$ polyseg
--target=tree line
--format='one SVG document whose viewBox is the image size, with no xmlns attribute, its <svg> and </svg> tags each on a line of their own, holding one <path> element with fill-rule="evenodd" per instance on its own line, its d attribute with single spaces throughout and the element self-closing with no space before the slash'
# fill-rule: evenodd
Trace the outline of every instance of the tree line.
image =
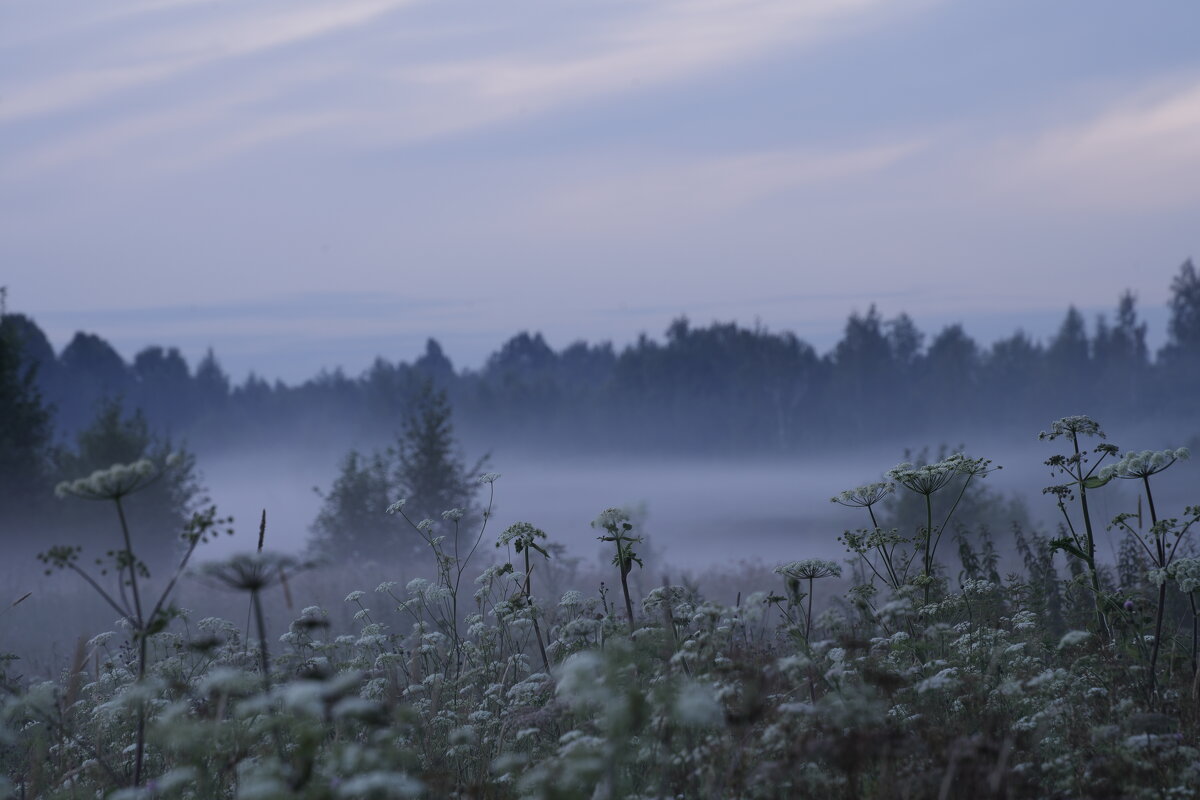
<svg viewBox="0 0 1200 800">
<path fill-rule="evenodd" d="M 1090 321 L 1071 306 L 1056 333 L 1043 343 L 1020 331 L 986 346 L 972 339 L 959 323 L 927 335 L 906 313 L 886 319 L 874 308 L 850 315 L 839 342 L 824 355 L 792 333 L 726 323 L 699 326 L 679 317 L 659 340 L 645 335 L 623 348 L 580 341 L 557 351 L 538 333 L 521 332 L 503 344 L 479 370 L 456 369 L 434 338 L 413 361 L 379 359 L 358 377 L 332 370 L 293 386 L 252 375 L 237 385 L 210 351 L 193 369 L 176 348 L 146 347 L 128 363 L 101 337 L 81 332 L 58 354 L 31 318 L 9 313 L 1 322 L 4 369 L 0 413 L 6 430 L 0 464 L 9 480 L 20 480 L 14 454 L 30 449 L 30 436 L 65 441 L 89 427 L 106 401 L 140 412 L 152 430 L 207 443 L 280 441 L 300 431 L 341 445 L 390 437 L 427 382 L 447 394 L 463 438 L 486 449 L 519 443 L 532 448 L 654 450 L 696 453 L 790 453 L 798 448 L 869 441 L 890 434 L 929 431 L 957 435 L 983 424 L 995 432 L 1031 428 L 1067 409 L 1085 409 L 1111 420 L 1170 417 L 1195 419 L 1193 399 L 1200 380 L 1200 277 L 1189 259 L 1171 280 L 1166 345 L 1152 354 L 1133 292 L 1123 293 L 1112 312 Z"/>
</svg>

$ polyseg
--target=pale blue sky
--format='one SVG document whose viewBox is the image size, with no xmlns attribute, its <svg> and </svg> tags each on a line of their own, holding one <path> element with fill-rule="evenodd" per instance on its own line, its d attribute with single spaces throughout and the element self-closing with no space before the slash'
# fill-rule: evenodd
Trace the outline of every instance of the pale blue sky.
<svg viewBox="0 0 1200 800">
<path fill-rule="evenodd" d="M 519 329 L 542 330 L 556 347 L 578 338 L 628 341 L 644 330 L 658 335 L 677 314 L 793 329 L 823 349 L 835 340 L 847 313 L 876 301 L 886 316 L 907 309 L 926 330 L 958 320 L 983 340 L 1023 327 L 1044 336 L 1072 301 L 1090 312 L 1113 305 L 1120 290 L 1134 287 L 1160 337 L 1167 285 L 1182 259 L 1200 254 L 1200 4 L 1192 2 L 849 0 L 324 0 L 0 0 L 0 283 L 9 285 L 11 304 L 42 322 L 58 346 L 80 327 L 108 337 L 128 356 L 147 343 L 180 344 L 192 358 L 210 343 L 238 379 L 249 370 L 293 380 L 339 363 L 356 373 L 377 354 L 410 359 L 435 335 L 458 364 L 472 366 Z"/>
</svg>

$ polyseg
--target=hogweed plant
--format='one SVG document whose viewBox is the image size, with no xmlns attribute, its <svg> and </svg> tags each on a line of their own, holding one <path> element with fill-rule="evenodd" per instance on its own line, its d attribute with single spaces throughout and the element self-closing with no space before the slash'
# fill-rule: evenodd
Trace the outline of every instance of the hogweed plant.
<svg viewBox="0 0 1200 800">
<path fill-rule="evenodd" d="M 115 573 L 117 588 L 115 594 L 105 589 L 97 579 L 78 563 L 83 547 L 65 545 L 55 546 L 37 556 L 47 566 L 46 574 L 56 570 L 67 570 L 79 575 L 124 622 L 136 647 L 137 680 L 139 684 L 145 681 L 148 663 L 147 649 L 150 637 L 165 630 L 178 611 L 168 602 L 197 547 L 223 530 L 232 535 L 231 518 L 219 518 L 214 505 L 194 514 L 180 535 L 183 547 L 177 566 L 156 599 L 143 601 L 141 584 L 150 578 L 149 568 L 137 555 L 125 510 L 126 499 L 162 479 L 165 471 L 179 464 L 179 455 L 173 454 L 160 466 L 146 458 L 130 464 L 115 464 L 106 470 L 97 470 L 87 477 L 59 483 L 54 491 L 58 497 L 113 503 L 118 516 L 122 547 L 107 551 L 106 558 L 94 559 L 102 578 L 111 570 Z M 145 752 L 146 705 L 139 702 L 132 765 L 132 786 L 141 786 Z"/>
<path fill-rule="evenodd" d="M 545 532 L 526 522 L 520 522 L 512 524 L 499 535 L 496 545 L 497 548 L 511 545 L 517 554 L 524 557 L 524 579 L 522 589 L 523 600 L 530 608 L 535 636 L 545 669 L 549 673 L 550 665 L 538 619 L 538 612 L 532 596 L 531 585 L 532 566 L 530 562 L 530 551 L 535 551 L 548 560 L 551 554 L 538 542 L 547 538 Z"/>
<path fill-rule="evenodd" d="M 1191 669 L 1193 676 L 1192 699 L 1200 699 L 1200 663 L 1198 663 L 1200 643 L 1200 611 L 1197 607 L 1195 595 L 1200 586 L 1200 558 L 1192 557 L 1176 558 L 1167 570 L 1170 578 L 1176 581 L 1178 588 L 1188 599 L 1191 615 Z"/>
<path fill-rule="evenodd" d="M 631 533 L 633 526 L 628 513 L 624 510 L 610 507 L 604 511 L 591 523 L 593 528 L 598 528 L 606 531 L 597 540 L 614 543 L 616 551 L 612 564 L 618 566 L 630 631 L 634 631 L 635 623 L 633 608 L 628 582 L 628 575 L 632 570 L 634 563 L 644 567 L 642 560 L 633 549 L 633 545 L 641 542 L 642 538 Z"/>
<path fill-rule="evenodd" d="M 1043 493 L 1053 495 L 1064 521 L 1064 535 L 1053 540 L 1053 546 L 1079 560 L 1086 568 L 1091 588 L 1097 625 L 1103 633 L 1108 629 L 1105 613 L 1099 573 L 1096 560 L 1096 537 L 1088 500 L 1088 490 L 1098 488 L 1107 482 L 1096 475 L 1103 461 L 1117 454 L 1120 448 L 1110 443 L 1102 442 L 1089 452 L 1079 443 L 1082 436 L 1106 438 L 1098 422 L 1085 415 L 1075 415 L 1052 421 L 1050 430 L 1041 432 L 1038 438 L 1046 441 L 1065 440 L 1071 446 L 1067 453 L 1053 455 L 1043 463 L 1051 468 L 1053 476 L 1065 476 L 1070 481 L 1044 488 Z M 1078 498 L 1083 529 L 1078 527 L 1068 509 L 1068 504 Z M 1099 456 L 1089 465 L 1089 455 Z"/>
<path fill-rule="evenodd" d="M 922 558 L 922 571 L 913 582 L 923 590 L 925 604 L 929 602 L 935 578 L 936 552 L 943 535 L 973 480 L 984 477 L 999 467 L 993 468 L 989 459 L 970 458 L 958 452 L 931 464 L 916 466 L 903 462 L 885 473 L 890 480 L 923 498 L 926 515 L 925 525 L 918 529 L 916 542 Z M 958 492 L 939 525 L 934 524 L 933 494 L 950 486 L 960 477 L 964 478 L 958 485 Z"/>
<path fill-rule="evenodd" d="M 871 529 L 846 530 L 839 538 L 848 551 L 856 554 L 864 565 L 892 591 L 898 591 L 906 581 L 907 571 L 915 552 L 906 553 L 897 549 L 909 542 L 895 529 L 885 530 L 880 526 L 873 507 L 895 493 L 895 484 L 888 482 L 875 482 L 845 491 L 831 498 L 831 502 L 852 508 L 863 508 L 868 512 L 872 525 Z"/>
<path fill-rule="evenodd" d="M 841 566 L 835 562 L 821 559 L 806 559 L 799 561 L 794 561 L 775 567 L 774 572 L 783 577 L 788 591 L 787 599 L 789 611 L 794 608 L 802 611 L 802 627 L 798 624 L 801 620 L 792 620 L 789 612 L 788 617 L 801 630 L 805 643 L 810 640 L 812 629 L 812 618 L 814 597 L 813 592 L 813 585 L 816 580 L 829 577 L 840 577 L 842 573 Z M 807 592 L 801 591 L 801 585 L 807 582 Z"/>
<path fill-rule="evenodd" d="M 1149 690 L 1152 695 L 1156 688 L 1157 666 L 1160 651 L 1167 594 L 1167 582 L 1168 572 L 1182 542 L 1193 525 L 1200 521 L 1200 507 L 1185 508 L 1186 521 L 1159 518 L 1151 489 L 1150 477 L 1167 469 L 1178 461 L 1190 457 L 1186 447 L 1172 450 L 1129 452 L 1097 473 L 1092 485 L 1101 486 L 1114 479 L 1133 480 L 1140 481 L 1144 489 L 1152 523 L 1147 535 L 1142 535 L 1141 513 L 1123 513 L 1114 518 L 1113 525 L 1128 533 L 1140 545 L 1152 564 L 1151 578 L 1157 585 L 1157 602 L 1149 668 Z M 1133 519 L 1139 520 L 1136 528 L 1130 524 Z"/>
<path fill-rule="evenodd" d="M 993 467 L 990 460 L 956 453 L 934 463 L 917 466 L 904 461 L 886 472 L 887 481 L 868 484 L 835 495 L 830 501 L 849 507 L 867 509 L 873 528 L 845 531 L 839 539 L 873 574 L 895 592 L 908 583 L 920 589 L 928 605 L 936 579 L 936 554 L 943 536 L 973 481 L 986 476 L 1000 467 Z M 897 485 L 921 497 L 925 513 L 924 525 L 918 527 L 914 538 L 903 537 L 896 529 L 885 530 L 879 525 L 874 507 L 895 492 Z M 954 497 L 936 524 L 933 496 L 947 487 L 955 490 Z M 910 578 L 910 568 L 919 555 L 921 572 Z"/>
</svg>

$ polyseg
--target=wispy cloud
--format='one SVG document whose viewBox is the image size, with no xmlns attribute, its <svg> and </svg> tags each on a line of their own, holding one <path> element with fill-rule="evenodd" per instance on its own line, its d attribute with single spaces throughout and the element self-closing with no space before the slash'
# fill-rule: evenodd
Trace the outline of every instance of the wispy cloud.
<svg viewBox="0 0 1200 800">
<path fill-rule="evenodd" d="M 73 60 L 85 62 L 70 71 L 32 74 L 26 69 L 0 80 L 0 125 L 48 114 L 66 112 L 112 102 L 122 92 L 155 85 L 228 59 L 246 57 L 365 24 L 414 0 L 341 0 L 335 3 L 238 4 L 236 15 L 218 14 L 197 25 L 193 19 L 165 20 L 165 30 L 156 28 L 142 35 L 121 35 L 114 45 L 96 45 L 90 53 L 72 54 Z M 169 104 L 179 106 L 178 98 Z"/>
<path fill-rule="evenodd" d="M 481 35 L 471 50 L 444 52 L 401 46 L 325 69 L 324 83 L 300 96 L 290 92 L 302 76 L 317 70 L 306 51 L 285 52 L 285 47 L 370 25 L 374 36 L 384 27 L 418 37 L 424 24 L 434 42 L 441 35 L 438 23 L 412 14 L 387 15 L 418 3 L 413 0 L 343 0 L 337 3 L 302 2 L 251 4 L 142 3 L 118 8 L 139 19 L 110 44 L 95 42 L 66 60 L 68 68 L 36 64 L 0 80 L 0 128 L 55 115 L 89 112 L 88 118 L 75 118 L 65 136 L 55 129 L 32 144 L 9 146 L 9 163 L 21 162 L 21 172 L 70 166 L 146 142 L 184 126 L 204 131 L 196 136 L 211 157 L 232 155 L 320 127 L 335 127 L 334 147 L 399 145 L 467 131 L 689 79 L 852 32 L 900 13 L 898 5 L 880 0 L 659 0 L 622 4 L 536 4 L 546 35 L 531 47 L 514 48 L 508 38 L 519 19 L 497 27 L 491 40 Z M 246 95 L 245 84 L 253 84 L 258 107 L 286 97 L 290 108 L 229 113 L 235 97 Z M 238 60 L 246 67 L 235 76 L 225 70 L 199 82 L 194 77 Z M 905 0 L 905 11 L 928 6 L 931 0 Z M 185 139 L 168 145 L 193 155 Z M 580 8 L 595 17 L 580 25 Z M 220 119 L 219 131 L 202 130 Z"/>
<path fill-rule="evenodd" d="M 781 193 L 804 189 L 817 191 L 822 185 L 839 184 L 885 170 L 920 152 L 926 143 L 913 140 L 842 148 L 803 148 L 681 158 L 656 154 L 656 158 L 641 157 L 619 166 L 604 162 L 578 178 L 548 190 L 524 207 L 519 205 L 507 219 L 519 216 L 554 235 L 640 233 L 652 230 L 667 233 L 679 226 L 698 226 Z"/>
<path fill-rule="evenodd" d="M 1194 76 L 1151 89 L 1141 89 L 1120 97 L 1089 118 L 1054 126 L 1020 141 L 1004 140 L 981 152 L 985 168 L 981 171 L 987 182 L 1003 191 L 1018 193 L 1040 207 L 1139 211 L 1177 205 L 1181 201 L 1200 202 L 1200 186 L 1195 177 L 1200 174 L 1200 78 Z"/>
</svg>

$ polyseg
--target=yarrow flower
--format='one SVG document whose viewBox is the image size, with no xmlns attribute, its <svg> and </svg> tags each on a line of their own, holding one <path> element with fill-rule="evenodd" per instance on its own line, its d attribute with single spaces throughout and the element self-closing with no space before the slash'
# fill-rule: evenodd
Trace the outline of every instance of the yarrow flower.
<svg viewBox="0 0 1200 800">
<path fill-rule="evenodd" d="M 837 503 L 849 507 L 870 507 L 877 503 L 887 496 L 895 491 L 895 485 L 889 482 L 877 482 L 864 485 L 845 491 L 831 498 L 831 502 Z"/>
<path fill-rule="evenodd" d="M 1116 462 L 1101 469 L 1096 477 L 1104 482 L 1114 478 L 1129 479 L 1143 479 L 1163 471 L 1179 460 L 1186 460 L 1191 456 L 1187 447 L 1157 451 L 1145 450 L 1138 452 L 1127 452 Z"/>
<path fill-rule="evenodd" d="M 151 484 L 161 473 L 150 459 L 142 459 L 130 464 L 115 464 L 104 470 L 97 470 L 87 477 L 59 483 L 55 489 L 55 494 L 61 498 L 71 496 L 92 500 L 117 500 Z"/>
<path fill-rule="evenodd" d="M 840 565 L 833 561 L 817 559 L 806 559 L 785 564 L 775 567 L 774 572 L 787 578 L 798 580 L 813 580 L 826 577 L 840 577 L 842 573 Z"/>
</svg>

